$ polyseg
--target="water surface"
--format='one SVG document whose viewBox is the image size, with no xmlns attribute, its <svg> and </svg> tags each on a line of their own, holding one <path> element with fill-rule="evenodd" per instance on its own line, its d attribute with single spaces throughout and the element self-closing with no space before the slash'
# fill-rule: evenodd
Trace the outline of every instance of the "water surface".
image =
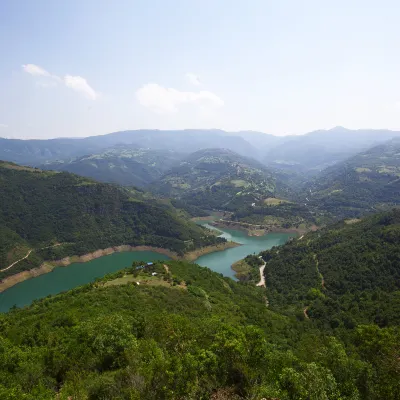
<svg viewBox="0 0 400 400">
<path fill-rule="evenodd" d="M 56 294 L 89 283 L 100 277 L 130 266 L 134 260 L 149 261 L 170 259 L 166 256 L 152 251 L 137 251 L 135 252 L 127 252 L 115 253 L 84 263 L 74 263 L 66 267 L 57 267 L 50 273 L 21 282 L 0 294 L 0 312 L 6 312 L 13 306 L 21 307 L 31 304 L 33 300 Z M 231 278 L 235 279 L 231 265 L 249 254 L 258 253 L 274 246 L 283 244 L 295 234 L 279 233 L 274 233 L 259 237 L 249 236 L 244 231 L 213 227 L 205 221 L 198 222 L 211 229 L 219 231 L 221 236 L 229 240 L 242 244 L 241 246 L 212 253 L 202 256 L 195 261 L 199 265 L 208 267 L 213 270 Z"/>
<path fill-rule="evenodd" d="M 139 261 L 167 260 L 170 257 L 151 251 L 137 251 L 133 252 L 127 252 L 115 253 L 92 260 L 85 263 L 73 263 L 66 267 L 61 267 L 55 268 L 52 272 L 21 282 L 0 294 L 0 312 L 6 312 L 13 306 L 21 307 L 32 303 L 33 300 L 43 298 L 49 295 L 56 294 L 88 283 L 93 281 L 97 278 L 102 277 L 109 273 L 115 272 L 121 269 L 131 266 L 134 260 Z"/>
<path fill-rule="evenodd" d="M 231 265 L 235 262 L 245 257 L 250 254 L 257 254 L 262 251 L 287 242 L 291 237 L 295 237 L 297 234 L 289 233 L 272 233 L 262 236 L 249 236 L 246 232 L 238 230 L 215 227 L 204 221 L 197 222 L 211 229 L 220 231 L 221 235 L 219 236 L 243 245 L 234 248 L 230 248 L 223 251 L 207 254 L 198 258 L 195 262 L 202 266 L 206 266 L 215 271 L 221 273 L 234 279 L 235 272 L 231 269 Z"/>
</svg>

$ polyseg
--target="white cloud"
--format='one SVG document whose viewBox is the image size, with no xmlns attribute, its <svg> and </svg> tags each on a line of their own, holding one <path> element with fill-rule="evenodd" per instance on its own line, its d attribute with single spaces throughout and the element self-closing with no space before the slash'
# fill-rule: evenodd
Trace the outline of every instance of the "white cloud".
<svg viewBox="0 0 400 400">
<path fill-rule="evenodd" d="M 76 91 L 81 93 L 88 98 L 92 100 L 96 100 L 98 97 L 98 93 L 87 83 L 86 79 L 80 76 L 76 76 L 66 75 L 64 78 L 64 82 L 66 86 Z"/>
<path fill-rule="evenodd" d="M 400 101 L 398 101 L 395 103 L 395 107 L 398 109 L 400 109 Z"/>
<path fill-rule="evenodd" d="M 96 100 L 100 95 L 88 84 L 86 79 L 80 76 L 76 76 L 66 75 L 62 80 L 58 75 L 53 75 L 43 68 L 39 66 L 32 64 L 22 65 L 23 70 L 33 76 L 44 78 L 42 80 L 37 82 L 37 86 L 46 88 L 53 87 L 57 85 L 57 83 L 63 83 L 67 87 L 76 91 L 82 94 L 86 97 L 92 100 Z"/>
<path fill-rule="evenodd" d="M 39 76 L 52 77 L 52 75 L 47 71 L 41 67 L 33 64 L 25 64 L 27 65 L 22 65 L 23 70 L 28 73 L 34 76 Z"/>
<path fill-rule="evenodd" d="M 4 128 L 8 128 L 8 125 L 6 124 L 0 123 L 0 129 Z"/>
<path fill-rule="evenodd" d="M 193 85 L 198 86 L 202 85 L 201 84 L 199 77 L 195 74 L 191 73 L 186 73 L 186 75 L 185 76 L 187 81 Z"/>
<path fill-rule="evenodd" d="M 182 91 L 172 88 L 166 88 L 155 83 L 151 83 L 143 86 L 136 92 L 136 96 L 140 104 L 146 107 L 153 109 L 154 111 L 171 113 L 178 111 L 178 106 L 185 104 L 194 104 L 198 106 L 216 108 L 224 105 L 224 101 L 214 93 L 208 91 L 190 92 Z"/>
</svg>

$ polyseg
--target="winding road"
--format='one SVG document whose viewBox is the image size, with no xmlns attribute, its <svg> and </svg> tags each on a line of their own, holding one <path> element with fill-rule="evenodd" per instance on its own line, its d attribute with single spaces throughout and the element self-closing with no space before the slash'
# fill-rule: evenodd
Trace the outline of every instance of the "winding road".
<svg viewBox="0 0 400 400">
<path fill-rule="evenodd" d="M 18 263 L 23 260 L 29 257 L 29 256 L 34 249 L 30 249 L 26 255 L 22 258 L 16 261 L 9 266 L 5 268 L 0 270 L 0 272 L 2 272 L 6 271 L 11 268 Z"/>
<path fill-rule="evenodd" d="M 28 258 L 32 251 L 33 251 L 36 249 L 30 249 L 26 255 L 22 258 L 16 261 L 9 266 L 3 269 L 0 269 L 0 272 L 4 272 L 10 269 L 18 263 L 23 260 L 27 258 Z M 57 243 L 57 244 L 44 247 L 37 249 L 36 250 L 42 250 L 47 248 L 56 247 L 61 245 L 64 243 Z"/>
<path fill-rule="evenodd" d="M 265 283 L 264 270 L 266 265 L 265 261 L 264 264 L 259 268 L 260 274 L 260 280 L 259 283 L 255 286 L 264 286 L 265 288 Z M 260 255 L 259 258 L 260 259 L 262 260 L 262 258 Z"/>
</svg>

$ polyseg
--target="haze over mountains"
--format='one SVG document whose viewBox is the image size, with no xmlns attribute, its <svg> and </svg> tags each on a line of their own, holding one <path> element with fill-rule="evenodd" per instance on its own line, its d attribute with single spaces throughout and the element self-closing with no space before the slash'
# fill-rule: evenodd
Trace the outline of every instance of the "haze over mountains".
<svg viewBox="0 0 400 400">
<path fill-rule="evenodd" d="M 194 130 L 172 131 L 146 130 L 127 131 L 111 133 L 106 135 L 83 138 L 65 138 L 45 140 L 32 140 L 0 139 L 0 159 L 24 164 L 37 165 L 56 160 L 69 160 L 78 157 L 102 153 L 105 149 L 123 144 L 128 144 L 140 148 L 159 150 L 170 150 L 187 154 L 206 148 L 225 148 L 245 156 L 255 158 L 264 163 L 279 168 L 289 168 L 306 172 L 323 168 L 392 138 L 400 136 L 400 132 L 385 130 L 358 130 L 354 131 L 339 127 L 327 131 L 321 130 L 298 136 L 277 136 L 256 132 L 227 132 L 219 130 Z"/>
<path fill-rule="evenodd" d="M 356 217 L 368 212 L 376 211 L 391 205 L 397 205 L 400 200 L 400 138 L 396 138 L 367 150 L 324 170 L 306 185 L 302 199 L 310 206 L 329 212 L 339 217 Z"/>
<path fill-rule="evenodd" d="M 0 0 L 0 400 L 400 400 L 400 1 L 186 1 Z"/>
<path fill-rule="evenodd" d="M 399 212 L 400 198 L 400 137 L 396 131 L 350 131 L 341 128 L 295 137 L 280 138 L 255 132 L 230 134 L 221 131 L 125 132 L 83 139 L 57 139 L 46 141 L 2 141 L 1 157 L 25 160 L 23 164 L 41 165 L 41 169 L 0 161 L 0 278 L 11 286 L 16 276 L 34 276 L 39 265 L 41 273 L 51 271 L 65 256 L 103 254 L 118 247 L 149 245 L 183 258 L 190 252 L 223 250 L 236 245 L 193 223 L 188 217 L 221 216 L 215 223 L 259 236 L 269 232 L 296 232 L 302 235 L 282 246 L 246 256 L 242 284 L 194 264 L 172 261 L 155 263 L 143 268 L 142 262 L 87 285 L 34 303 L 23 310 L 15 309 L 0 319 L 0 372 L 6 383 L 0 383 L 0 397 L 50 400 L 55 398 L 120 399 L 238 399 L 261 398 L 291 400 L 301 399 L 399 400 L 399 339 Z M 256 287 L 261 272 L 265 287 Z"/>
<path fill-rule="evenodd" d="M 186 207 L 197 207 L 197 213 L 201 210 L 220 209 L 234 212 L 236 218 L 259 224 L 291 215 L 293 203 L 309 209 L 308 213 L 298 208 L 296 213 L 302 215 L 300 221 L 316 222 L 315 218 L 329 218 L 343 216 L 353 216 L 398 203 L 397 156 L 393 149 L 400 137 L 400 132 L 385 130 L 349 130 L 342 127 L 337 127 L 329 130 L 321 130 L 298 136 L 276 136 L 253 131 L 229 132 L 218 130 L 193 130 L 171 131 L 148 130 L 124 131 L 80 139 L 22 140 L 0 139 L 0 159 L 36 166 L 44 169 L 70 172 L 105 182 L 138 187 L 181 201 L 180 205 Z M 271 197 L 284 199 L 286 203 L 276 203 L 273 209 L 269 206 Z M 375 146 L 374 157 L 368 157 L 368 151 Z M 370 168 L 367 164 L 372 162 L 376 165 Z M 391 145 L 392 151 L 386 152 Z"/>
</svg>

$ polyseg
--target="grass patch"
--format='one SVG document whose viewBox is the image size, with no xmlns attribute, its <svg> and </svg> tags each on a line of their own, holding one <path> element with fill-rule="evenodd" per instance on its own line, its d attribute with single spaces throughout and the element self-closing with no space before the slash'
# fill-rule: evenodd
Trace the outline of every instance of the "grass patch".
<svg viewBox="0 0 400 400">
<path fill-rule="evenodd" d="M 268 216 L 264 216 L 263 221 L 264 224 L 273 225 L 278 225 L 282 224 L 284 220 L 282 218 L 274 216 L 266 215 Z"/>
<path fill-rule="evenodd" d="M 344 191 L 341 189 L 334 189 L 336 190 L 332 190 L 329 194 L 329 195 L 334 194 L 340 193 Z"/>
<path fill-rule="evenodd" d="M 234 185 L 236 187 L 246 187 L 250 186 L 250 183 L 246 182 L 248 181 L 242 180 L 231 180 L 230 183 Z"/>
<path fill-rule="evenodd" d="M 139 277 L 135 277 L 132 275 L 126 275 L 124 276 L 119 278 L 113 279 L 115 280 L 108 281 L 104 283 L 104 287 L 113 286 L 124 285 L 132 282 L 136 282 L 139 281 Z"/>
<path fill-rule="evenodd" d="M 358 173 L 371 172 L 371 169 L 367 168 L 359 167 L 354 170 Z"/>
<path fill-rule="evenodd" d="M 173 182 L 172 187 L 182 189 L 190 189 L 190 184 L 186 183 L 174 183 Z"/>
<path fill-rule="evenodd" d="M 269 197 L 271 198 L 267 198 L 264 200 L 264 204 L 268 205 L 273 206 L 279 205 L 285 203 L 290 203 L 290 201 L 282 199 L 276 198 Z"/>
<path fill-rule="evenodd" d="M 361 221 L 361 219 L 354 218 L 352 219 L 348 219 L 344 221 L 345 223 L 345 224 L 349 225 L 357 223 Z"/>
<path fill-rule="evenodd" d="M 172 287 L 179 288 L 177 287 L 186 289 L 186 285 L 183 283 L 177 284 L 173 284 L 172 279 L 164 280 L 164 274 L 159 274 L 155 276 L 145 273 L 140 273 L 139 275 L 135 276 L 131 274 L 128 274 L 122 277 L 111 280 L 104 283 L 104 287 L 125 285 L 129 283 L 135 283 L 133 284 L 139 283 L 139 285 L 154 286 Z"/>
</svg>

